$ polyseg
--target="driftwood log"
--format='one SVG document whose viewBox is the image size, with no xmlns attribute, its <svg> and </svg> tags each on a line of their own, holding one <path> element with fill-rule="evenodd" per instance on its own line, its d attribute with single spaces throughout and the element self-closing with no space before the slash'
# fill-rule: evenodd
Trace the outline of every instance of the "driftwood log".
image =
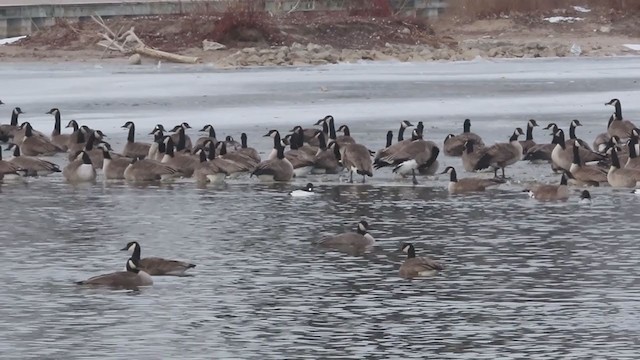
<svg viewBox="0 0 640 360">
<path fill-rule="evenodd" d="M 98 45 L 105 48 L 105 52 L 108 50 L 118 51 L 127 55 L 136 54 L 170 62 L 195 64 L 199 62 L 200 58 L 171 53 L 155 49 L 146 45 L 135 33 L 134 26 L 123 33 L 121 28 L 117 33 L 108 27 L 100 16 L 91 16 L 92 20 L 98 24 L 105 32 L 98 32 L 103 40 L 99 41 Z"/>
</svg>

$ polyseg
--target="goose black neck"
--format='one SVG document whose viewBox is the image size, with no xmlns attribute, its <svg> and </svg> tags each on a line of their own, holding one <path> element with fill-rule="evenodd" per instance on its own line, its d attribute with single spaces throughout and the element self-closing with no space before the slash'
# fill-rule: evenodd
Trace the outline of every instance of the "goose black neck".
<svg viewBox="0 0 640 360">
<path fill-rule="evenodd" d="M 324 133 L 322 133 L 322 132 L 318 134 L 319 147 L 321 150 L 325 150 L 327 147 L 326 141 Z"/>
<path fill-rule="evenodd" d="M 407 257 L 410 258 L 415 258 L 416 256 L 415 249 L 412 245 L 408 247 L 407 253 Z"/>
<path fill-rule="evenodd" d="M 471 124 L 469 119 L 466 119 L 463 125 L 463 133 L 468 133 L 470 132 Z"/>
<path fill-rule="evenodd" d="M 329 120 L 329 133 L 330 139 L 336 140 L 336 132 L 335 127 L 334 120 L 335 119 L 331 118 Z"/>
<path fill-rule="evenodd" d="M 457 182 L 457 174 L 455 169 L 451 169 L 450 174 L 450 182 Z"/>
<path fill-rule="evenodd" d="M 241 136 L 241 144 L 243 149 L 246 149 L 248 146 L 247 137 L 246 133 L 242 133 Z"/>
<path fill-rule="evenodd" d="M 26 124 L 25 127 L 25 136 L 27 137 L 31 137 L 33 134 L 32 128 L 30 124 Z"/>
<path fill-rule="evenodd" d="M 555 135 L 554 139 L 554 143 L 560 146 L 563 150 L 567 148 L 566 147 L 564 134 L 561 130 Z"/>
<path fill-rule="evenodd" d="M 580 160 L 579 149 L 578 147 L 574 145 L 573 148 L 573 163 L 579 165 L 580 165 Z"/>
<path fill-rule="evenodd" d="M 85 141 L 85 139 L 84 132 L 80 130 L 77 134 L 77 143 L 80 144 L 84 143 Z"/>
<path fill-rule="evenodd" d="M 341 160 L 341 155 L 339 147 L 340 146 L 336 143 L 334 143 L 333 147 L 334 155 L 337 160 Z"/>
<path fill-rule="evenodd" d="M 621 168 L 617 152 L 614 147 L 611 152 L 611 166 L 619 169 Z"/>
<path fill-rule="evenodd" d="M 416 129 L 417 131 L 419 136 L 422 138 L 424 130 L 424 126 L 422 121 L 421 121 L 417 123 Z"/>
<path fill-rule="evenodd" d="M 387 133 L 386 140 L 386 148 L 390 147 L 392 144 L 393 137 L 393 133 L 392 131 L 388 131 Z"/>
<path fill-rule="evenodd" d="M 612 115 L 608 121 L 607 129 L 608 128 L 609 128 L 614 120 L 615 120 L 615 115 Z"/>
<path fill-rule="evenodd" d="M 86 151 L 90 151 L 93 150 L 94 143 L 96 139 L 95 134 L 95 132 L 92 132 L 89 136 L 89 137 L 85 145 L 85 149 Z"/>
<path fill-rule="evenodd" d="M 88 164 L 88 165 L 92 164 L 91 160 L 87 152 L 83 152 L 82 157 L 83 164 Z"/>
<path fill-rule="evenodd" d="M 527 127 L 526 140 L 533 140 L 533 126 L 530 124 L 529 123 Z"/>
<path fill-rule="evenodd" d="M 350 130 L 348 126 L 344 125 L 343 128 L 344 136 L 350 136 Z"/>
<path fill-rule="evenodd" d="M 164 138 L 164 134 L 162 130 L 156 130 L 156 132 L 154 136 L 154 142 L 162 142 L 162 141 Z"/>
<path fill-rule="evenodd" d="M 281 138 L 279 133 L 276 133 L 273 138 L 274 140 L 274 148 L 277 149 L 281 146 Z"/>
<path fill-rule="evenodd" d="M 210 141 L 208 147 L 208 160 L 211 160 L 215 159 L 216 154 L 215 145 L 212 141 Z M 222 146 L 224 146 L 225 145 L 223 141 Z"/>
<path fill-rule="evenodd" d="M 18 124 L 18 120 L 19 114 L 17 111 L 13 111 L 11 116 L 11 120 L 10 125 L 15 126 L 19 125 Z"/>
<path fill-rule="evenodd" d="M 327 121 L 323 122 L 322 127 L 323 125 L 323 130 L 322 130 L 324 134 L 329 134 L 329 128 L 327 122 L 325 122 Z"/>
<path fill-rule="evenodd" d="M 510 140 L 509 138 L 510 142 L 516 141 L 518 139 L 518 135 L 515 131 L 510 138 Z"/>
<path fill-rule="evenodd" d="M 13 156 L 15 157 L 19 157 L 21 155 L 21 151 L 19 146 L 17 145 L 15 145 L 14 148 Z"/>
<path fill-rule="evenodd" d="M 561 178 L 560 186 L 561 185 L 562 185 L 566 186 L 567 184 L 567 177 L 564 173 Z"/>
<path fill-rule="evenodd" d="M 200 162 L 202 163 L 207 161 L 207 155 L 204 150 L 200 150 L 199 159 Z M 214 152 L 215 154 L 215 151 Z"/>
<path fill-rule="evenodd" d="M 139 261 L 141 256 L 141 248 L 139 244 L 134 247 L 133 253 L 130 257 L 136 261 Z"/>
<path fill-rule="evenodd" d="M 209 129 L 209 137 L 214 138 L 216 138 L 216 135 L 215 130 L 212 125 Z"/>
<path fill-rule="evenodd" d="M 169 155 L 171 157 L 175 156 L 174 155 L 174 144 L 170 137 L 165 145 L 165 154 Z"/>
<path fill-rule="evenodd" d="M 569 138 L 572 139 L 576 139 L 576 136 L 575 131 L 576 125 L 575 127 L 572 123 L 569 130 L 569 136 L 570 134 Z"/>
<path fill-rule="evenodd" d="M 299 147 L 298 137 L 299 137 L 297 133 L 293 133 L 291 136 L 290 141 L 290 146 L 291 150 L 297 150 Z"/>
<path fill-rule="evenodd" d="M 111 158 L 110 154 L 108 150 L 104 148 L 102 148 L 103 158 L 106 160 L 111 160 Z"/>
<path fill-rule="evenodd" d="M 637 157 L 636 146 L 638 142 L 638 140 L 634 138 L 631 138 L 628 144 L 629 152 L 629 158 L 632 159 L 633 159 Z"/>
<path fill-rule="evenodd" d="M 277 149 L 277 158 L 281 160 L 284 159 L 284 148 L 283 146 L 279 146 Z"/>
<path fill-rule="evenodd" d="M 129 130 L 127 140 L 128 142 L 133 143 L 135 140 L 135 127 L 133 122 L 129 128 Z"/>
<path fill-rule="evenodd" d="M 227 154 L 227 149 L 226 142 L 222 142 L 220 150 L 220 156 L 223 156 Z M 215 154 L 215 151 L 214 152 Z"/>
<path fill-rule="evenodd" d="M 405 128 L 402 124 L 401 126 L 398 133 L 398 142 L 400 142 L 404 140 L 404 134 Z"/>
<path fill-rule="evenodd" d="M 55 119 L 54 130 L 54 134 L 59 135 L 61 132 L 61 119 L 60 112 L 58 111 L 56 111 L 54 115 Z"/>
<path fill-rule="evenodd" d="M 178 142 L 176 146 L 177 151 L 181 151 L 185 149 L 186 147 L 186 138 L 184 128 L 180 127 L 178 130 Z"/>
<path fill-rule="evenodd" d="M 623 119 L 621 108 L 621 104 L 620 101 L 616 101 L 618 102 L 615 102 L 615 110 L 616 120 L 618 120 L 622 121 Z"/>
</svg>

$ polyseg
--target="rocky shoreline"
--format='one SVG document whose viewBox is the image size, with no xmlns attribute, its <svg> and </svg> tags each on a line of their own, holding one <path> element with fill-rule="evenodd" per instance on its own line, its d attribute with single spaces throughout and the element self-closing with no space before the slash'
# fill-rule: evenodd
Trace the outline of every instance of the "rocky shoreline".
<svg viewBox="0 0 640 360">
<path fill-rule="evenodd" d="M 531 41 L 524 44 L 517 44 L 512 42 L 480 39 L 481 40 L 466 40 L 460 43 L 455 47 L 446 47 L 436 48 L 426 45 L 412 45 L 386 44 L 384 48 L 368 50 L 346 49 L 337 49 L 329 45 L 322 45 L 311 43 L 306 44 L 295 43 L 290 46 L 280 46 L 265 48 L 249 47 L 234 51 L 213 61 L 217 66 L 225 68 L 271 66 L 300 66 L 321 65 L 341 63 L 352 63 L 364 60 L 377 61 L 422 62 L 435 61 L 467 61 L 479 58 L 539 58 L 581 56 L 611 56 L 628 54 L 623 48 L 616 52 L 612 51 L 607 51 L 601 47 L 583 47 L 579 45 Z"/>
</svg>

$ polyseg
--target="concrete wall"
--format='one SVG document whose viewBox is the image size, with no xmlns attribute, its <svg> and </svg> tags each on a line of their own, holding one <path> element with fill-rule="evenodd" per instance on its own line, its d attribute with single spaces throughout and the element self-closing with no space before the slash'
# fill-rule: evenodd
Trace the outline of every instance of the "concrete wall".
<svg viewBox="0 0 640 360">
<path fill-rule="evenodd" d="M 218 10 L 223 10 L 226 2 L 219 0 L 144 0 L 116 2 L 116 0 L 85 0 L 86 3 L 77 3 L 82 0 L 67 1 L 61 0 L 50 0 L 48 5 L 4 5 L 0 1 L 0 38 L 27 35 L 38 29 L 55 24 L 57 18 L 64 18 L 74 20 L 81 20 L 96 14 L 106 17 L 113 16 L 136 16 L 177 14 L 201 11 L 206 8 Z M 266 10 L 275 13 L 289 12 L 297 3 L 296 11 L 328 11 L 343 10 L 348 1 L 342 0 L 299 0 L 265 0 L 261 0 Z M 431 17 L 440 14 L 446 6 L 446 0 L 392 0 L 392 5 L 406 15 L 411 15 Z"/>
</svg>

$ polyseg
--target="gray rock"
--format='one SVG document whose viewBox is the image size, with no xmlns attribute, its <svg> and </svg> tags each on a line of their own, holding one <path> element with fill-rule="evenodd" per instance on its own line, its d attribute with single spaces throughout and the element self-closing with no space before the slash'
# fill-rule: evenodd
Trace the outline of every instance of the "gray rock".
<svg viewBox="0 0 640 360">
<path fill-rule="evenodd" d="M 301 50 L 295 50 L 288 53 L 288 59 L 301 61 L 307 61 L 309 57 L 309 53 L 307 51 Z"/>
<path fill-rule="evenodd" d="M 138 54 L 134 54 L 129 57 L 128 62 L 131 65 L 140 65 L 142 64 L 142 60 L 140 55 Z"/>
<path fill-rule="evenodd" d="M 307 48 L 303 45 L 297 42 L 295 42 L 291 45 L 290 49 L 293 50 L 300 50 L 305 49 Z"/>
<path fill-rule="evenodd" d="M 254 47 L 250 47 L 242 49 L 242 53 L 247 54 L 257 54 L 258 52 L 256 48 Z"/>
<path fill-rule="evenodd" d="M 207 40 L 203 40 L 203 50 L 206 51 L 211 51 L 222 50 L 227 48 L 226 46 L 217 42 Z"/>
<path fill-rule="evenodd" d="M 248 56 L 245 60 L 247 64 L 252 65 L 259 65 L 263 62 L 262 61 L 261 57 L 256 54 L 255 54 Z"/>
<path fill-rule="evenodd" d="M 323 51 L 323 47 L 320 45 L 312 43 L 309 43 L 307 46 L 307 51 L 317 53 Z"/>
<path fill-rule="evenodd" d="M 313 65 L 325 65 L 329 63 L 325 60 L 321 59 L 312 59 L 310 63 Z"/>
</svg>

